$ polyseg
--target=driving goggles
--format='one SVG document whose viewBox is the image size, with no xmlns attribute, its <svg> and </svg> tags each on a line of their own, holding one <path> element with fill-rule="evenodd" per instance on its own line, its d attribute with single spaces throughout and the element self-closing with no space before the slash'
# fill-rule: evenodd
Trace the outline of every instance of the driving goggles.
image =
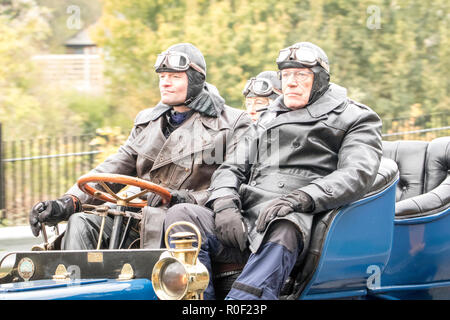
<svg viewBox="0 0 450 320">
<path fill-rule="evenodd" d="M 268 96 L 272 94 L 273 92 L 277 94 L 280 94 L 279 90 L 275 89 L 270 81 L 266 79 L 262 78 L 252 78 L 247 81 L 247 82 L 242 93 L 245 97 L 246 96 L 251 92 L 258 96 Z"/>
<path fill-rule="evenodd" d="M 275 61 L 278 63 L 289 60 L 292 60 L 300 62 L 303 65 L 310 67 L 314 66 L 318 64 L 329 73 L 329 67 L 328 63 L 316 55 L 313 51 L 308 48 L 304 47 L 299 48 L 295 47 L 290 47 L 285 49 L 280 50 L 278 57 Z"/>
<path fill-rule="evenodd" d="M 154 67 L 156 71 L 160 68 L 164 66 L 170 69 L 177 71 L 186 71 L 191 67 L 195 70 L 206 76 L 205 71 L 199 66 L 190 60 L 190 59 L 185 53 L 179 52 L 168 51 L 160 54 L 157 57 Z"/>
</svg>

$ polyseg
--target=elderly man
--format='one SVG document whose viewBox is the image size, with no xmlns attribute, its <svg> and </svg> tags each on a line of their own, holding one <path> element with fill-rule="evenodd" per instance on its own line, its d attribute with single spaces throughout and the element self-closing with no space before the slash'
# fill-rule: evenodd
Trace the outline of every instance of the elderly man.
<svg viewBox="0 0 450 320">
<path fill-rule="evenodd" d="M 215 87 L 205 82 L 206 78 L 206 63 L 202 54 L 196 47 L 188 43 L 180 43 L 172 46 L 159 55 L 154 66 L 159 78 L 159 85 L 161 100 L 154 108 L 145 109 L 138 114 L 128 140 L 119 148 L 118 152 L 110 157 L 94 169 L 91 173 L 113 173 L 134 176 L 151 181 L 168 189 L 173 194 L 169 207 L 177 203 L 190 203 L 203 204 L 208 197 L 208 189 L 212 174 L 230 153 L 234 152 L 235 144 L 246 136 L 253 134 L 253 125 L 249 117 L 245 112 L 227 106 Z M 61 198 L 56 200 L 40 202 L 33 207 L 30 213 L 30 224 L 34 235 L 38 236 L 42 222 L 52 225 L 64 220 L 69 220 L 62 242 L 62 249 L 69 250 L 96 249 L 102 217 L 81 212 L 83 204 L 98 203 L 98 201 L 84 193 L 75 185 Z M 165 207 L 159 209 L 159 215 L 154 207 L 161 205 L 161 197 L 151 193 L 148 197 L 148 206 L 144 207 L 141 234 L 141 247 L 159 247 Z M 113 217 L 107 217 L 102 237 L 102 249 L 109 246 L 113 221 Z M 140 236 L 137 230 L 132 229 L 126 238 L 123 247 L 127 247 Z M 110 188 L 117 192 L 121 186 L 114 183 Z M 133 227 L 137 227 L 136 220 Z"/>
<path fill-rule="evenodd" d="M 261 112 L 267 110 L 267 107 L 277 98 L 281 95 L 281 82 L 276 72 L 274 71 L 263 71 L 255 77 L 248 80 L 244 88 L 243 92 L 247 112 L 253 121 L 257 121 Z"/>
<path fill-rule="evenodd" d="M 247 238 L 252 253 L 242 272 L 233 284 L 226 299 L 277 299 L 283 284 L 298 259 L 302 259 L 310 240 L 312 222 L 314 214 L 350 203 L 362 197 L 371 186 L 377 173 L 382 153 L 381 140 L 381 120 L 369 107 L 349 99 L 345 88 L 329 82 L 330 74 L 328 59 L 322 49 L 312 43 L 300 42 L 280 51 L 277 61 L 282 82 L 282 94 L 260 117 L 258 124 L 258 135 L 254 142 L 254 147 L 245 161 L 225 162 L 213 175 L 211 185 L 212 194 L 207 202 L 213 212 L 199 206 L 186 204 L 171 207 L 165 220 L 174 221 L 178 219 L 196 221 L 196 217 L 215 216 L 216 235 L 226 247 L 238 247 L 245 251 Z"/>
</svg>

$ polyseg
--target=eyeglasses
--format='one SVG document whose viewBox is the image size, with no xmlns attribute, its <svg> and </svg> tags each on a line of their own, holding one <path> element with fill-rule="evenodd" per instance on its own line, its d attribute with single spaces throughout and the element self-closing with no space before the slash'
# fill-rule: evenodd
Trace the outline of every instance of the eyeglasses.
<svg viewBox="0 0 450 320">
<path fill-rule="evenodd" d="M 154 65 L 155 70 L 158 71 L 158 69 L 165 66 L 168 68 L 178 71 L 186 71 L 190 67 L 206 76 L 205 71 L 199 66 L 190 60 L 190 58 L 185 54 L 181 52 L 168 51 L 160 54 L 157 57 L 157 59 Z"/>
<path fill-rule="evenodd" d="M 295 60 L 308 67 L 314 66 L 318 64 L 324 68 L 329 74 L 329 67 L 328 63 L 316 55 L 317 54 L 308 48 L 304 47 L 299 48 L 295 47 L 291 47 L 284 49 L 280 50 L 279 55 L 276 61 L 278 63 L 289 60 Z"/>
<path fill-rule="evenodd" d="M 280 72 L 281 78 L 282 80 L 287 81 L 292 75 L 296 82 L 303 82 L 307 80 L 313 72 L 305 71 L 290 71 L 284 70 Z"/>
<path fill-rule="evenodd" d="M 274 92 L 278 94 L 280 94 L 279 90 L 275 89 L 270 81 L 266 79 L 262 78 L 252 78 L 247 81 L 247 82 L 242 92 L 244 96 L 247 96 L 251 91 L 257 96 L 263 96 L 263 97 L 271 95 L 273 91 Z"/>
</svg>

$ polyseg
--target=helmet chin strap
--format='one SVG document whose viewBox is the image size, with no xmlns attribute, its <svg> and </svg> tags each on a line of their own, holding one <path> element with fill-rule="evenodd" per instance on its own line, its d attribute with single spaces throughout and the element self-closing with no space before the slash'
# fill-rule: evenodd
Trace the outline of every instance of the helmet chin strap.
<svg viewBox="0 0 450 320">
<path fill-rule="evenodd" d="M 171 107 L 185 106 L 189 107 L 189 104 L 194 101 L 201 92 L 205 84 L 205 79 L 203 75 L 196 71 L 192 69 L 188 69 L 186 72 L 188 79 L 187 95 L 186 93 L 187 98 L 184 102 L 176 105 L 171 105 Z"/>
<path fill-rule="evenodd" d="M 313 70 L 314 76 L 313 84 L 312 86 L 310 95 L 309 100 L 306 106 L 313 104 L 316 101 L 328 90 L 329 84 L 329 76 L 322 68 L 318 66 L 313 66 L 315 67 L 310 68 L 312 72 Z"/>
<path fill-rule="evenodd" d="M 188 99 L 181 103 L 174 105 L 168 105 L 171 106 L 172 108 L 175 107 L 185 107 L 183 106 L 189 107 L 189 104 L 193 101 L 195 97 L 192 97 Z"/>
<path fill-rule="evenodd" d="M 181 107 L 186 106 L 186 102 L 184 102 L 179 104 L 173 105 L 168 105 L 173 108 L 176 107 Z"/>
</svg>

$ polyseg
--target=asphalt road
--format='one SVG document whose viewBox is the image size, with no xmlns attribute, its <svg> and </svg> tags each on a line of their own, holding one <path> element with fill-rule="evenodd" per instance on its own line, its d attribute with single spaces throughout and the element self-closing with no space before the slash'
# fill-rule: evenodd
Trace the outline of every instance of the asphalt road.
<svg viewBox="0 0 450 320">
<path fill-rule="evenodd" d="M 29 226 L 16 226 L 14 227 L 4 227 L 0 228 L 0 252 L 9 251 L 17 251 L 30 250 L 33 245 L 43 242 L 42 237 L 35 238 L 33 235 Z"/>
<path fill-rule="evenodd" d="M 6 253 L 10 252 L 21 251 L 27 251 L 31 250 L 32 246 L 38 244 L 43 244 L 43 236 L 34 237 L 29 226 L 27 225 L 25 226 L 3 227 L 0 228 L 0 260 L 4 257 Z M 51 228 L 47 228 L 47 232 L 49 239 L 53 234 Z M 62 224 L 59 228 L 61 233 L 64 229 L 65 225 Z"/>
</svg>

